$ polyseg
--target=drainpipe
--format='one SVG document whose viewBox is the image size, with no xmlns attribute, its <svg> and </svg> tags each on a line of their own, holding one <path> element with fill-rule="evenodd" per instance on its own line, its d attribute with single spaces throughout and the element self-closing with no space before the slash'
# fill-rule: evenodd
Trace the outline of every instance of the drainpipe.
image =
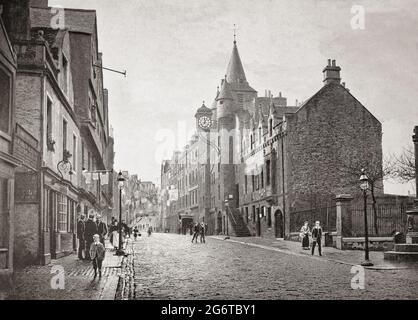
<svg viewBox="0 0 418 320">
<path fill-rule="evenodd" d="M 281 153 L 282 173 L 282 192 L 283 212 L 283 228 L 282 233 L 283 231 L 283 237 L 285 237 L 286 225 L 286 207 L 285 188 L 285 176 L 284 163 L 285 165 L 284 156 L 284 134 L 282 134 L 281 139 Z"/>
</svg>

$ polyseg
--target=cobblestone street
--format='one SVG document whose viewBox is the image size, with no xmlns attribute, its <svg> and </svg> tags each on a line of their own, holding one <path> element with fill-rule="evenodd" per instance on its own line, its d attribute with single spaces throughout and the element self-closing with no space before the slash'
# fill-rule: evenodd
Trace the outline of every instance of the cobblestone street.
<svg viewBox="0 0 418 320">
<path fill-rule="evenodd" d="M 0 300 L 4 299 L 11 300 L 114 300 L 116 290 L 120 276 L 120 257 L 114 256 L 114 252 L 108 249 L 106 254 L 106 258 L 103 265 L 103 274 L 101 279 L 97 278 L 93 278 L 94 273 L 91 262 L 81 261 L 77 259 L 77 255 L 75 254 L 53 261 L 50 265 L 42 266 L 31 266 L 15 272 L 14 283 L 12 290 L 4 292 L 0 291 Z M 63 277 L 64 282 L 61 288 L 53 288 L 51 284 L 58 274 L 56 269 L 53 269 L 57 266 L 61 267 L 64 272 Z"/>
<path fill-rule="evenodd" d="M 135 253 L 126 257 L 122 267 L 125 275 L 120 282 L 119 289 L 124 288 L 123 292 L 119 291 L 117 298 L 122 299 L 417 299 L 417 268 L 390 270 L 365 270 L 365 290 L 352 290 L 351 285 L 352 274 L 350 265 L 327 260 L 327 248 L 324 249 L 324 259 L 307 255 L 295 254 L 248 246 L 244 244 L 208 237 L 205 244 L 191 244 L 191 237 L 169 234 L 154 234 L 150 237 L 142 237 L 129 245 Z"/>
</svg>

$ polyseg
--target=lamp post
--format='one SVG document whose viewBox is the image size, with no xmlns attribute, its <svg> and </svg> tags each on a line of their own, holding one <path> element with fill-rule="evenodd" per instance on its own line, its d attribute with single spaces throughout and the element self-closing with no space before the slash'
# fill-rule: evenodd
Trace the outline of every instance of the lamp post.
<svg viewBox="0 0 418 320">
<path fill-rule="evenodd" d="M 123 249 L 122 230 L 122 192 L 124 185 L 125 179 L 123 176 L 122 172 L 120 171 L 117 178 L 119 190 L 119 206 L 120 204 L 119 211 L 119 222 L 118 226 L 119 238 L 118 250 L 116 251 L 116 255 L 120 256 L 125 255 L 125 253 Z"/>
<path fill-rule="evenodd" d="M 365 172 L 365 169 L 362 169 L 362 173 L 360 177 L 360 188 L 361 188 L 363 192 L 364 204 L 364 213 L 365 235 L 365 261 L 360 264 L 363 266 L 373 266 L 373 264 L 369 259 L 369 245 L 368 230 L 367 209 L 367 191 L 369 188 L 369 183 L 368 178 Z"/>
</svg>

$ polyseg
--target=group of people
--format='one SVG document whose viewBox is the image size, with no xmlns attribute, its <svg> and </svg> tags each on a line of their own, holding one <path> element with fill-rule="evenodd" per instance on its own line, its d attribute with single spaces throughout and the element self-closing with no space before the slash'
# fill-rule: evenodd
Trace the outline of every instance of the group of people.
<svg viewBox="0 0 418 320">
<path fill-rule="evenodd" d="M 310 249 L 310 236 L 312 239 L 312 245 L 311 254 L 314 255 L 315 247 L 318 246 L 318 251 L 320 256 L 322 256 L 322 228 L 320 224 L 320 221 L 316 221 L 314 226 L 311 231 L 309 226 L 309 222 L 305 220 L 304 224 L 301 229 L 300 234 L 301 239 L 302 243 L 302 247 L 305 251 Z"/>
<path fill-rule="evenodd" d="M 108 233 L 108 226 L 102 221 L 102 217 L 98 214 L 95 219 L 95 214 L 89 214 L 86 222 L 84 215 L 80 215 L 77 225 L 78 251 L 78 258 L 81 260 L 92 261 L 94 270 L 94 278 L 97 278 L 97 271 L 99 271 L 99 276 L 101 279 L 102 273 L 102 263 L 105 257 L 105 238 Z M 83 257 L 83 252 L 85 253 Z"/>
<path fill-rule="evenodd" d="M 203 222 L 200 223 L 196 222 L 193 227 L 193 233 L 192 244 L 193 242 L 197 243 L 198 239 L 199 235 L 200 237 L 200 241 L 201 243 L 205 243 L 205 234 L 207 229 L 207 225 Z"/>
<path fill-rule="evenodd" d="M 94 278 L 97 278 L 97 270 L 101 279 L 102 274 L 102 264 L 105 257 L 105 241 L 109 234 L 109 240 L 113 247 L 117 250 L 119 246 L 119 223 L 114 217 L 108 227 L 103 221 L 101 215 L 96 215 L 93 213 L 89 213 L 87 221 L 85 218 L 85 214 L 80 214 L 77 224 L 78 252 L 78 259 L 85 261 L 92 261 L 94 270 Z M 122 237 L 129 235 L 130 237 L 130 229 L 123 220 L 120 225 L 122 229 Z"/>
</svg>

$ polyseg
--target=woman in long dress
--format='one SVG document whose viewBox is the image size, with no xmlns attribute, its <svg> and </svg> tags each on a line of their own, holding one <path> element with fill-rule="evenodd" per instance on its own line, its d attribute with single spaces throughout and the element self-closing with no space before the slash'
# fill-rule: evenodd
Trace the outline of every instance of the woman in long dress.
<svg viewBox="0 0 418 320">
<path fill-rule="evenodd" d="M 119 243 L 118 223 L 116 219 L 113 223 L 112 228 L 112 244 L 115 249 L 118 249 Z"/>
<path fill-rule="evenodd" d="M 301 229 L 300 234 L 300 235 L 302 239 L 302 248 L 305 250 L 309 250 L 310 245 L 309 242 L 310 229 L 308 225 L 308 221 L 305 221 L 305 222 Z"/>
</svg>

